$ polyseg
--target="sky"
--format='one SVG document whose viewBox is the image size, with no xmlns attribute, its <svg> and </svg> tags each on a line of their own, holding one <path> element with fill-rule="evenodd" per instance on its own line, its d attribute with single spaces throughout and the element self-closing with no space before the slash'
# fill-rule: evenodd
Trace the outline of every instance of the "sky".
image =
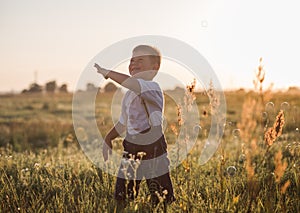
<svg viewBox="0 0 300 213">
<path fill-rule="evenodd" d="M 175 38 L 192 46 L 209 62 L 219 79 L 223 89 L 253 88 L 253 80 L 255 70 L 259 64 L 259 58 L 263 57 L 263 63 L 266 73 L 265 88 L 272 83 L 276 89 L 286 89 L 291 86 L 299 86 L 300 78 L 300 66 L 298 58 L 300 47 L 299 14 L 300 3 L 296 0 L 281 1 L 277 0 L 251 0 L 246 1 L 234 0 L 195 0 L 179 1 L 163 0 L 141 1 L 137 0 L 123 1 L 109 0 L 111 1 L 95 0 L 80 1 L 76 0 L 54 0 L 48 1 L 28 0 L 24 1 L 10 0 L 0 0 L 0 92 L 11 91 L 20 91 L 27 88 L 36 79 L 38 83 L 44 85 L 47 81 L 56 80 L 59 86 L 65 82 L 70 90 L 74 89 L 81 73 L 92 58 L 105 48 L 121 40 L 133 37 L 147 35 L 159 35 Z M 163 68 L 168 70 L 168 65 Z"/>
</svg>

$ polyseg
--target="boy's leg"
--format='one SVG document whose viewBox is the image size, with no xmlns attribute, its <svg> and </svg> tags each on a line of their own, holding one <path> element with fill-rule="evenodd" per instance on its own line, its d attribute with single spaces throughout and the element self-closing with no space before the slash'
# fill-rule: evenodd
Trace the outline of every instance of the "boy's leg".
<svg viewBox="0 0 300 213">
<path fill-rule="evenodd" d="M 115 184 L 115 189 L 114 198 L 118 201 L 125 200 L 126 198 L 126 184 L 127 180 L 119 177 L 117 177 L 116 186 Z"/>
<path fill-rule="evenodd" d="M 116 185 L 115 188 L 115 192 L 114 196 L 117 201 L 121 201 L 121 200 L 125 201 L 126 199 L 127 198 L 131 200 L 132 200 L 137 197 L 141 180 L 129 180 L 129 181 L 123 178 L 119 177 L 117 177 Z"/>
<path fill-rule="evenodd" d="M 146 157 L 150 157 L 151 161 L 147 166 L 150 166 L 149 171 L 147 177 L 147 185 L 149 190 L 151 194 L 152 201 L 154 204 L 158 204 L 159 200 L 157 193 L 164 198 L 164 203 L 171 203 L 176 200 L 174 196 L 173 188 L 172 183 L 170 177 L 169 170 L 170 162 L 167 156 L 167 144 L 163 135 L 159 140 L 155 142 L 155 144 L 146 151 Z M 154 178 L 148 178 L 152 176 Z"/>
<path fill-rule="evenodd" d="M 142 180 L 130 180 L 127 187 L 127 194 L 129 199 L 132 200 L 133 200 L 138 196 L 139 188 L 141 181 Z"/>
<path fill-rule="evenodd" d="M 159 196 L 158 198 L 157 193 L 161 194 L 161 188 L 159 182 L 154 179 L 148 179 L 146 180 L 147 186 L 148 188 L 150 193 L 152 206 L 156 206 L 159 202 Z"/>
<path fill-rule="evenodd" d="M 163 175 L 155 178 L 145 180 L 147 181 L 147 185 L 151 195 L 151 199 L 153 204 L 156 205 L 159 203 L 159 199 L 157 195 L 157 193 L 162 197 L 164 198 L 164 203 L 170 204 L 171 203 L 176 200 L 174 196 L 173 188 L 169 173 L 167 173 Z"/>
<path fill-rule="evenodd" d="M 116 205 L 117 209 L 116 210 L 117 212 L 121 212 L 125 209 L 126 205 L 126 179 L 125 179 L 118 177 L 117 178 L 117 179 L 115 187 L 114 197 L 116 201 Z"/>
</svg>

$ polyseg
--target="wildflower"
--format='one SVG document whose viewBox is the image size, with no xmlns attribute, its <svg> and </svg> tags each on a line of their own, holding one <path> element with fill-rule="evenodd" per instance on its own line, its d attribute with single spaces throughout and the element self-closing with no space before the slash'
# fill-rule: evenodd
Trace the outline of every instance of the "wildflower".
<svg viewBox="0 0 300 213">
<path fill-rule="evenodd" d="M 21 172 L 28 172 L 29 170 L 27 167 L 23 169 L 22 168 Z"/>
<path fill-rule="evenodd" d="M 224 165 L 226 160 L 225 161 L 225 157 L 222 153 L 219 157 L 219 159 L 221 163 L 221 165 Z"/>
<path fill-rule="evenodd" d="M 239 195 L 233 197 L 233 203 L 236 204 L 238 203 L 240 197 L 240 193 Z"/>
<path fill-rule="evenodd" d="M 273 125 L 273 127 L 269 128 L 265 134 L 265 141 L 268 146 L 271 146 L 278 137 L 282 134 L 282 130 L 285 122 L 284 119 L 284 114 L 282 110 L 280 110 L 280 111 L 276 117 L 276 119 Z"/>
<path fill-rule="evenodd" d="M 134 163 L 133 161 L 133 165 L 134 169 L 136 169 L 140 166 L 141 162 L 139 159 L 136 159 Z"/>
<path fill-rule="evenodd" d="M 35 163 L 34 166 L 34 168 L 38 169 L 39 167 L 40 169 L 40 163 Z"/>
<path fill-rule="evenodd" d="M 74 138 L 72 134 L 68 134 L 66 138 L 65 137 L 65 142 L 68 143 L 70 143 L 74 141 Z"/>
<path fill-rule="evenodd" d="M 182 162 L 183 167 L 184 167 L 185 172 L 190 172 L 190 168 L 189 164 L 187 160 L 186 160 Z"/>
<path fill-rule="evenodd" d="M 165 195 L 169 194 L 168 193 L 168 192 L 165 188 L 165 191 L 164 189 L 162 193 Z"/>
<path fill-rule="evenodd" d="M 138 157 L 142 159 L 144 155 L 145 157 L 146 153 L 144 152 L 138 152 L 137 154 L 137 158 Z"/>
<path fill-rule="evenodd" d="M 164 201 L 164 197 L 160 195 L 158 191 L 155 191 L 155 193 L 158 198 L 160 203 L 162 203 Z"/>
</svg>

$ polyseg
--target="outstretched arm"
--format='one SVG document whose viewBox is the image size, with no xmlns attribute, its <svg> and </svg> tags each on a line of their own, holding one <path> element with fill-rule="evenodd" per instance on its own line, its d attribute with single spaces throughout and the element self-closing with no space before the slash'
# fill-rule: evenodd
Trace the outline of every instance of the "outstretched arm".
<svg viewBox="0 0 300 213">
<path fill-rule="evenodd" d="M 95 63 L 94 67 L 96 68 L 98 73 L 102 74 L 106 79 L 109 78 L 128 89 L 133 91 L 139 94 L 141 90 L 139 83 L 137 79 L 128 75 L 127 75 L 117 72 L 110 70 L 105 69 L 101 67 L 97 64 Z"/>
</svg>

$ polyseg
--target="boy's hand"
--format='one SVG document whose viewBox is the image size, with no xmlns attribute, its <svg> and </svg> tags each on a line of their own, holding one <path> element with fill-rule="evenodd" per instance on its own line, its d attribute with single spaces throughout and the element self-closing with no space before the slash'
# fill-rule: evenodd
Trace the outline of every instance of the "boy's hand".
<svg viewBox="0 0 300 213">
<path fill-rule="evenodd" d="M 110 71 L 110 70 L 105 69 L 101 67 L 96 63 L 95 62 L 94 66 L 97 70 L 98 73 L 102 74 L 105 79 L 109 78 L 107 76 Z"/>
<path fill-rule="evenodd" d="M 107 161 L 108 159 L 108 155 L 112 154 L 112 144 L 111 140 L 105 140 L 103 144 L 102 154 L 103 154 L 104 161 Z"/>
</svg>

